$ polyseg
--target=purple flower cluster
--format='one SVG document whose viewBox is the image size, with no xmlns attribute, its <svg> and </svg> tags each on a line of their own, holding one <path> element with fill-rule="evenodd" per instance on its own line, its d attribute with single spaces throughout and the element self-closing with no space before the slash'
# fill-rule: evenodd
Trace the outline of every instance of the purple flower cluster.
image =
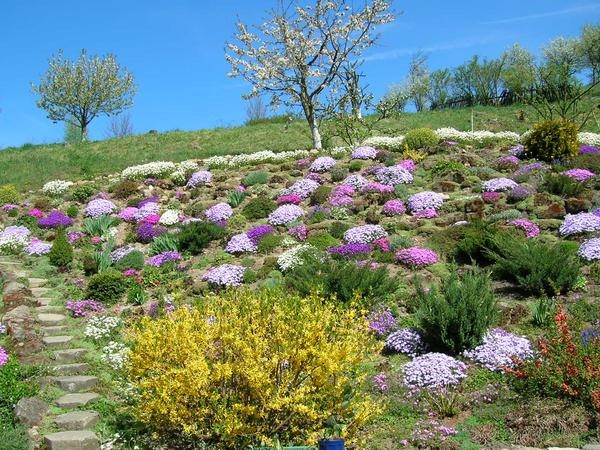
<svg viewBox="0 0 600 450">
<path fill-rule="evenodd" d="M 192 174 L 190 178 L 186 183 L 186 187 L 192 189 L 202 185 L 206 185 L 212 181 L 212 173 L 208 171 L 199 171 Z"/>
<path fill-rule="evenodd" d="M 483 192 L 481 195 L 483 201 L 486 203 L 490 204 L 495 203 L 499 201 L 502 195 L 498 192 Z"/>
<path fill-rule="evenodd" d="M 429 208 L 428 209 L 424 209 L 419 211 L 414 212 L 412 215 L 414 218 L 421 219 L 429 219 L 433 218 L 438 217 L 437 209 Z"/>
<path fill-rule="evenodd" d="M 354 227 L 345 231 L 344 236 L 344 241 L 350 244 L 358 243 L 359 244 L 368 244 L 378 239 L 383 238 L 388 236 L 387 232 L 379 225 L 364 225 L 360 226 Z"/>
<path fill-rule="evenodd" d="M 581 145 L 579 149 L 579 154 L 596 154 L 600 153 L 600 149 L 594 146 L 586 145 Z"/>
<path fill-rule="evenodd" d="M 600 260 L 600 238 L 593 238 L 583 242 L 580 247 L 578 252 L 579 256 L 588 261 Z"/>
<path fill-rule="evenodd" d="M 152 266 L 156 267 L 160 267 L 167 263 L 181 260 L 182 258 L 180 253 L 176 251 L 166 251 L 149 258 L 146 262 L 146 264 Z"/>
<path fill-rule="evenodd" d="M 397 165 L 397 166 L 403 168 L 412 174 L 416 169 L 416 165 L 414 161 L 411 159 L 401 160 Z"/>
<path fill-rule="evenodd" d="M 251 241 L 256 245 L 257 245 L 262 237 L 268 234 L 274 233 L 276 231 L 275 228 L 270 225 L 265 224 L 263 225 L 259 225 L 249 230 L 246 234 Z"/>
<path fill-rule="evenodd" d="M 303 224 L 299 224 L 299 225 L 293 227 L 288 230 L 288 233 L 293 237 L 299 240 L 300 241 L 304 241 L 307 239 L 308 235 L 308 230 L 307 226 Z"/>
<path fill-rule="evenodd" d="M 404 328 L 390 334 L 386 339 L 385 346 L 388 350 L 398 353 L 402 353 L 414 358 L 426 351 L 427 346 L 425 344 L 421 335 L 417 330 L 410 328 Z"/>
<path fill-rule="evenodd" d="M 487 191 L 496 192 L 505 191 L 513 189 L 519 185 L 515 181 L 508 178 L 494 178 L 484 182 L 482 187 L 483 191 Z"/>
<path fill-rule="evenodd" d="M 160 197 L 158 196 L 152 196 L 147 198 L 146 198 L 139 202 L 137 205 L 138 208 L 142 208 L 146 205 L 151 203 L 156 204 L 158 204 L 160 201 Z"/>
<path fill-rule="evenodd" d="M 393 186 L 388 185 L 377 182 L 369 182 L 361 188 L 361 192 L 365 193 L 388 194 L 393 192 L 394 190 Z"/>
<path fill-rule="evenodd" d="M 233 210 L 229 204 L 222 202 L 209 208 L 204 212 L 206 219 L 213 223 L 220 224 L 226 223 L 229 218 L 233 215 Z"/>
<path fill-rule="evenodd" d="M 483 343 L 471 350 L 464 352 L 464 356 L 473 360 L 489 370 L 503 372 L 508 368 L 515 368 L 515 359 L 520 360 L 524 360 L 533 356 L 533 351 L 530 341 L 526 338 L 515 335 L 500 328 L 495 328 L 487 333 L 483 340 Z"/>
<path fill-rule="evenodd" d="M 133 246 L 129 245 L 126 246 L 118 248 L 111 252 L 111 258 L 113 262 L 114 263 L 120 260 L 127 255 L 132 252 L 136 250 Z"/>
<path fill-rule="evenodd" d="M 409 266 L 416 267 L 422 267 L 437 263 L 439 259 L 437 253 L 429 249 L 418 247 L 408 247 L 410 248 L 405 248 L 398 251 L 395 256 L 397 261 Z"/>
<path fill-rule="evenodd" d="M 295 221 L 304 216 L 304 211 L 299 206 L 295 205 L 288 204 L 280 206 L 275 210 L 268 216 L 268 222 L 272 225 L 286 225 Z"/>
<path fill-rule="evenodd" d="M 379 336 L 384 336 L 388 334 L 397 327 L 397 321 L 389 308 L 381 310 L 372 312 L 368 318 L 369 323 L 369 327 L 373 332 Z"/>
<path fill-rule="evenodd" d="M 328 200 L 331 205 L 335 207 L 339 207 L 346 206 L 352 203 L 353 199 L 353 195 L 355 194 L 355 188 L 349 185 L 339 185 L 334 188 L 331 193 Z"/>
<path fill-rule="evenodd" d="M 277 198 L 277 203 L 278 205 L 285 204 L 292 204 L 297 205 L 301 203 L 302 199 L 299 195 L 295 194 L 286 194 L 288 195 L 283 195 Z"/>
<path fill-rule="evenodd" d="M 94 300 L 80 300 L 76 301 L 68 301 L 66 304 L 66 309 L 70 311 L 74 317 L 88 317 L 96 313 L 104 312 L 105 308 L 101 303 Z"/>
<path fill-rule="evenodd" d="M 406 208 L 404 202 L 398 199 L 393 199 L 387 201 L 383 206 L 383 213 L 388 216 L 394 216 L 403 214 L 406 212 Z"/>
<path fill-rule="evenodd" d="M 399 184 L 408 184 L 413 182 L 413 176 L 408 170 L 403 167 L 397 166 L 392 166 L 388 167 L 384 167 L 380 169 L 376 173 L 376 177 L 378 181 L 386 185 L 391 186 L 395 186 Z"/>
<path fill-rule="evenodd" d="M 581 212 L 577 214 L 568 214 L 565 216 L 563 224 L 560 226 L 559 231 L 560 235 L 567 236 L 580 233 L 600 231 L 600 217 L 592 213 Z"/>
<path fill-rule="evenodd" d="M 444 200 L 442 195 L 434 192 L 429 191 L 425 191 L 413 195 L 408 198 L 408 204 L 410 211 L 415 212 L 424 210 L 428 209 L 432 209 L 436 210 L 442 206 Z"/>
<path fill-rule="evenodd" d="M 416 423 L 410 437 L 411 443 L 417 448 L 444 448 L 441 443 L 446 442 L 450 437 L 455 435 L 458 433 L 455 428 L 442 425 L 436 420 L 429 420 L 427 421 L 420 421 Z M 410 443 L 406 440 L 401 441 L 405 447 Z"/>
<path fill-rule="evenodd" d="M 246 233 L 236 234 L 237 235 L 232 236 L 226 246 L 225 251 L 229 253 L 235 254 L 249 252 L 254 253 L 258 250 L 257 245 Z"/>
<path fill-rule="evenodd" d="M 0 367 L 1 367 L 7 363 L 9 359 L 9 356 L 5 349 L 2 347 L 0 347 Z"/>
<path fill-rule="evenodd" d="M 85 210 L 86 216 L 94 218 L 99 217 L 103 215 L 107 215 L 113 213 L 117 209 L 116 205 L 109 200 L 98 198 L 97 199 L 91 200 L 86 207 Z"/>
<path fill-rule="evenodd" d="M 374 148 L 369 146 L 362 146 L 357 148 L 353 151 L 351 155 L 351 159 L 369 160 L 374 159 L 377 155 L 378 151 Z"/>
<path fill-rule="evenodd" d="M 308 198 L 319 186 L 319 182 L 309 179 L 305 178 L 296 181 L 289 187 L 285 189 L 282 193 L 282 195 L 295 194 L 299 196 L 303 199 Z"/>
<path fill-rule="evenodd" d="M 507 195 L 508 199 L 514 202 L 517 202 L 525 199 L 531 196 L 532 194 L 531 190 L 524 186 L 522 186 L 518 185 L 509 191 Z"/>
<path fill-rule="evenodd" d="M 522 155 L 524 153 L 525 149 L 525 147 L 521 144 L 517 144 L 519 145 L 514 146 L 511 148 L 509 150 L 510 155 L 518 157 Z"/>
<path fill-rule="evenodd" d="M 371 245 L 364 243 L 351 243 L 349 244 L 344 244 L 336 246 L 330 247 L 327 250 L 328 253 L 335 255 L 346 257 L 351 257 L 359 255 L 361 256 L 370 253 L 373 249 Z"/>
<path fill-rule="evenodd" d="M 536 237 L 540 234 L 540 230 L 539 226 L 532 222 L 526 219 L 517 219 L 508 222 L 508 225 L 511 225 L 521 229 L 524 231 L 527 238 L 531 238 Z"/>
<path fill-rule="evenodd" d="M 513 174 L 513 177 L 519 177 L 527 174 L 533 171 L 546 169 L 546 167 L 543 163 L 539 162 L 537 162 L 526 165 L 523 166 Z"/>
<path fill-rule="evenodd" d="M 503 156 L 499 158 L 495 161 L 495 166 L 499 169 L 514 169 L 519 165 L 520 161 L 518 157 L 513 155 L 506 155 L 508 156 Z"/>
<path fill-rule="evenodd" d="M 25 251 L 28 255 L 33 256 L 38 256 L 46 254 L 50 252 L 51 248 L 51 244 L 42 241 L 36 238 L 32 238 L 28 245 L 25 247 Z"/>
<path fill-rule="evenodd" d="M 380 373 L 376 375 L 373 377 L 373 381 L 375 385 L 379 391 L 383 392 L 387 391 L 388 388 L 387 379 L 385 372 L 380 372 Z"/>
<path fill-rule="evenodd" d="M 596 174 L 586 169 L 575 168 L 560 173 L 568 177 L 573 179 L 579 182 L 584 182 L 596 176 Z"/>
<path fill-rule="evenodd" d="M 322 156 L 324 157 L 319 157 L 315 159 L 309 167 L 309 171 L 314 172 L 326 172 L 332 169 L 336 165 L 336 161 L 334 158 L 327 156 Z"/>
<path fill-rule="evenodd" d="M 78 241 L 84 237 L 84 233 L 79 231 L 72 231 L 67 233 L 67 239 L 68 241 L 71 245 Z"/>
<path fill-rule="evenodd" d="M 163 234 L 166 232 L 166 228 L 161 226 L 157 226 L 151 223 L 145 221 L 140 223 L 136 231 L 137 236 L 137 240 L 142 243 L 147 243 L 151 242 L 154 238 Z"/>
<path fill-rule="evenodd" d="M 306 179 L 314 181 L 320 184 L 321 184 L 324 182 L 323 175 L 320 174 L 316 172 L 310 172 L 306 177 Z"/>
<path fill-rule="evenodd" d="M 404 384 L 409 387 L 424 389 L 432 389 L 444 388 L 457 385 L 466 377 L 467 365 L 464 363 L 450 356 L 440 353 L 429 353 L 424 355 L 415 357 L 412 361 L 403 366 Z"/>
<path fill-rule="evenodd" d="M 210 269 L 202 276 L 202 280 L 218 286 L 227 287 L 231 286 L 232 287 L 240 286 L 243 282 L 245 270 L 246 267 L 229 264 L 223 264 L 221 265 Z"/>
<path fill-rule="evenodd" d="M 363 176 L 358 174 L 353 174 L 355 175 L 348 175 L 343 182 L 344 185 L 349 185 L 353 187 L 357 190 L 361 189 L 368 184 L 368 180 L 364 177 Z"/>
<path fill-rule="evenodd" d="M 11 211 L 19 208 L 19 205 L 13 204 L 5 204 L 2 206 L 2 210 L 5 212 L 9 212 Z"/>
<path fill-rule="evenodd" d="M 117 217 L 122 220 L 126 222 L 135 222 L 136 220 L 136 216 L 138 212 L 138 208 L 134 207 L 124 207 L 117 215 Z"/>
<path fill-rule="evenodd" d="M 60 211 L 55 210 L 51 212 L 46 217 L 38 220 L 38 224 L 43 228 L 49 228 L 68 227 L 73 224 L 73 220 Z"/>
</svg>

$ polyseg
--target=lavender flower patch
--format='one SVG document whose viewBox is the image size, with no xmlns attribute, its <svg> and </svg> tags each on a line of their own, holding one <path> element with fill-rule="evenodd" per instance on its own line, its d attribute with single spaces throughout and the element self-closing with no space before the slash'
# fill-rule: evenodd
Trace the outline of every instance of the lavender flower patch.
<svg viewBox="0 0 600 450">
<path fill-rule="evenodd" d="M 578 255 L 587 261 L 591 261 L 600 260 L 600 238 L 593 238 L 583 242 L 580 247 L 578 251 Z"/>
<path fill-rule="evenodd" d="M 397 327 L 397 321 L 389 308 L 386 309 L 372 312 L 368 318 L 369 323 L 369 327 L 376 335 L 380 336 L 384 336 L 388 334 Z"/>
<path fill-rule="evenodd" d="M 268 217 L 268 222 L 272 225 L 286 225 L 295 221 L 304 216 L 304 211 L 300 207 L 296 205 L 286 204 L 279 207 L 271 213 Z"/>
<path fill-rule="evenodd" d="M 355 175 L 350 175 L 344 179 L 343 184 L 352 186 L 355 190 L 360 190 L 365 186 L 368 184 L 368 180 L 364 177 L 363 176 L 358 174 L 353 174 Z"/>
<path fill-rule="evenodd" d="M 387 232 L 379 225 L 362 225 L 364 226 L 359 226 L 348 229 L 344 234 L 344 241 L 350 244 L 356 243 L 361 244 L 368 244 L 378 239 L 383 238 L 388 236 Z"/>
<path fill-rule="evenodd" d="M 353 151 L 351 155 L 351 159 L 367 160 L 371 160 L 376 158 L 378 152 L 375 148 L 368 146 L 362 146 L 357 148 Z"/>
<path fill-rule="evenodd" d="M 411 212 L 416 212 L 428 209 L 432 209 L 436 210 L 442 206 L 444 199 L 442 195 L 431 191 L 425 191 L 413 195 L 408 198 L 408 205 Z"/>
<path fill-rule="evenodd" d="M 243 282 L 245 270 L 246 267 L 229 264 L 224 264 L 210 269 L 202 276 L 202 280 L 214 285 L 222 287 L 233 287 L 240 286 Z"/>
<path fill-rule="evenodd" d="M 362 243 L 352 243 L 350 244 L 344 244 L 337 246 L 329 247 L 327 250 L 328 253 L 339 256 L 348 257 L 363 256 L 369 253 L 374 249 L 371 245 Z"/>
<path fill-rule="evenodd" d="M 403 367 L 404 383 L 407 387 L 422 389 L 428 389 L 445 388 L 458 385 L 467 376 L 467 365 L 464 363 L 450 356 L 440 353 L 429 353 L 424 355 L 415 357 L 412 361 L 408 363 Z"/>
<path fill-rule="evenodd" d="M 336 161 L 334 158 L 327 156 L 322 156 L 324 157 L 319 157 L 315 159 L 309 168 L 309 171 L 314 172 L 323 173 L 321 172 L 326 172 L 332 169 L 336 165 Z"/>
<path fill-rule="evenodd" d="M 473 360 L 489 370 L 503 372 L 508 368 L 512 368 L 516 367 L 515 360 L 524 360 L 533 357 L 533 351 L 530 341 L 526 338 L 515 335 L 500 328 L 496 328 L 488 332 L 484 338 L 482 344 L 470 350 L 464 352 L 464 356 Z"/>
<path fill-rule="evenodd" d="M 385 348 L 393 352 L 405 354 L 413 358 L 425 352 L 427 348 L 420 333 L 416 330 L 411 328 L 404 328 L 390 334 L 385 341 Z"/>
<path fill-rule="evenodd" d="M 226 223 L 229 218 L 233 215 L 233 210 L 229 204 L 221 202 L 209 208 L 204 212 L 206 219 L 213 223 L 219 224 Z"/>
<path fill-rule="evenodd" d="M 482 187 L 483 191 L 499 192 L 513 189 L 519 185 L 515 181 L 508 178 L 494 178 L 484 182 Z"/>
<path fill-rule="evenodd" d="M 399 184 L 408 184 L 413 182 L 413 177 L 411 173 L 403 167 L 397 166 L 392 166 L 390 167 L 384 167 L 376 172 L 376 176 L 377 180 L 383 184 L 390 186 L 395 186 Z"/>
<path fill-rule="evenodd" d="M 540 234 L 539 226 L 532 222 L 526 219 L 517 219 L 512 221 L 507 222 L 508 225 L 511 225 L 521 229 L 524 231 L 527 238 L 531 238 L 536 237 Z"/>
<path fill-rule="evenodd" d="M 199 171 L 192 174 L 190 178 L 186 184 L 186 188 L 192 189 L 208 184 L 212 181 L 212 173 L 208 171 Z"/>
<path fill-rule="evenodd" d="M 567 214 L 564 219 L 563 223 L 559 229 L 560 236 L 568 236 L 581 233 L 600 231 L 600 217 L 592 213 L 587 213 L 583 212 L 576 214 Z"/>
<path fill-rule="evenodd" d="M 117 209 L 116 205 L 109 200 L 98 198 L 89 202 L 85 209 L 85 214 L 89 217 L 96 218 L 105 215 L 111 214 Z"/>
<path fill-rule="evenodd" d="M 304 178 L 297 181 L 283 191 L 282 194 L 283 195 L 295 194 L 304 199 L 308 198 L 319 186 L 318 182 L 313 180 Z"/>
<path fill-rule="evenodd" d="M 246 234 L 249 239 L 257 246 L 262 237 L 268 234 L 274 233 L 276 231 L 274 227 L 270 225 L 259 225 L 249 230 Z"/>
<path fill-rule="evenodd" d="M 151 257 L 146 262 L 146 264 L 152 266 L 156 267 L 160 267 L 167 263 L 181 260 L 182 258 L 180 253 L 176 251 L 166 251 Z"/>
<path fill-rule="evenodd" d="M 417 247 L 409 247 L 398 251 L 395 256 L 397 261 L 412 267 L 422 267 L 437 263 L 439 259 L 437 253 L 429 249 Z"/>
<path fill-rule="evenodd" d="M 245 252 L 255 253 L 258 249 L 257 244 L 245 233 L 233 235 L 227 244 L 225 250 L 226 252 L 234 254 L 247 253 Z"/>
</svg>

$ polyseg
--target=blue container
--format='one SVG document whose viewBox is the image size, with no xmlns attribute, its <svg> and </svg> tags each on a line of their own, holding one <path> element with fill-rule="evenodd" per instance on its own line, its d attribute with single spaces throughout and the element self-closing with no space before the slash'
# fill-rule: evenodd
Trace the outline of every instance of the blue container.
<svg viewBox="0 0 600 450">
<path fill-rule="evenodd" d="M 343 450 L 345 449 L 344 440 L 342 439 L 324 439 L 319 441 L 319 450 Z"/>
</svg>

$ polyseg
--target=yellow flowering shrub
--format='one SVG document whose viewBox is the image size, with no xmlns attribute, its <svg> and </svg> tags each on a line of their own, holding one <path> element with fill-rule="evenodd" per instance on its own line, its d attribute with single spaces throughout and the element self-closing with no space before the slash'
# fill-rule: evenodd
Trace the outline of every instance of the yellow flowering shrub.
<svg viewBox="0 0 600 450">
<path fill-rule="evenodd" d="M 577 155 L 579 150 L 578 143 L 578 128 L 575 123 L 563 120 L 556 119 L 542 121 L 534 124 L 532 131 L 526 135 L 523 142 L 525 149 L 524 156 L 550 162 L 556 159 L 568 159 Z"/>
<path fill-rule="evenodd" d="M 407 159 L 411 159 L 417 163 L 423 160 L 427 155 L 427 153 L 421 150 L 410 149 L 407 145 L 405 148 L 403 152 L 402 153 L 402 158 Z"/>
<path fill-rule="evenodd" d="M 184 435 L 202 440 L 221 448 L 243 448 L 276 438 L 285 443 L 314 443 L 332 417 L 344 425 L 344 435 L 350 439 L 370 417 L 378 412 L 378 407 L 364 387 L 370 361 L 379 347 L 369 332 L 367 320 L 362 313 L 349 309 L 343 309 L 315 293 L 305 298 L 279 290 L 260 290 L 236 289 L 205 298 L 193 308 L 180 307 L 169 315 L 155 320 L 145 317 L 131 333 L 132 349 L 126 370 L 137 394 L 134 410 L 137 418 L 161 435 Z"/>
</svg>

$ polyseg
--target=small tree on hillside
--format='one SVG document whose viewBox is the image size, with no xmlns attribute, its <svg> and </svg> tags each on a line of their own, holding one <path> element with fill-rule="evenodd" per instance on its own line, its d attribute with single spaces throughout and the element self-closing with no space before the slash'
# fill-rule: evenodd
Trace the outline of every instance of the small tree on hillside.
<svg viewBox="0 0 600 450">
<path fill-rule="evenodd" d="M 430 91 L 430 74 L 427 65 L 427 55 L 421 52 L 416 52 L 411 58 L 409 66 L 409 71 L 406 83 L 406 88 L 417 111 L 422 111 L 426 108 L 427 104 L 428 95 Z"/>
<path fill-rule="evenodd" d="M 134 84 L 132 75 L 118 65 L 114 56 L 109 54 L 104 57 L 95 56 L 88 58 L 84 48 L 76 62 L 65 59 L 61 51 L 50 59 L 48 69 L 38 85 L 32 84 L 33 91 L 40 96 L 36 104 L 48 113 L 48 118 L 54 121 L 71 121 L 79 128 L 84 139 L 87 135 L 88 126 L 94 118 L 101 114 L 109 115 L 115 115 L 132 106 L 136 88 Z"/>
<path fill-rule="evenodd" d="M 593 24 L 588 24 L 583 27 L 581 36 L 578 47 L 581 60 L 581 64 L 585 69 L 589 69 L 591 72 L 591 82 L 595 83 L 600 80 L 600 24 L 592 25 Z"/>
<path fill-rule="evenodd" d="M 374 32 L 377 26 L 394 21 L 389 0 L 366 0 L 359 9 L 351 0 L 339 0 L 335 1 L 315 0 L 313 5 L 301 6 L 294 0 L 286 4 L 281 0 L 277 9 L 269 12 L 270 18 L 253 32 L 242 21 L 237 24 L 236 43 L 227 43 L 225 56 L 232 69 L 229 75 L 233 77 L 240 76 L 252 85 L 252 90 L 245 97 L 250 98 L 265 92 L 271 96 L 271 104 L 276 108 L 281 102 L 291 107 L 300 105 L 311 130 L 313 148 L 322 149 L 321 135 L 319 129 L 324 94 L 335 80 L 343 66 L 349 59 L 359 57 L 365 49 L 373 45 L 378 37 Z"/>
</svg>

